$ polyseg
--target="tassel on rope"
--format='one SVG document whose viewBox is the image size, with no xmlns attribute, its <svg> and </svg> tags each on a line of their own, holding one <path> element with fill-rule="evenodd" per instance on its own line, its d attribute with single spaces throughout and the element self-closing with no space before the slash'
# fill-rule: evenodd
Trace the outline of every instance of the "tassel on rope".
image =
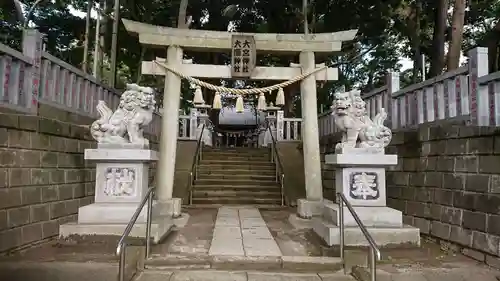
<svg viewBox="0 0 500 281">
<path fill-rule="evenodd" d="M 264 93 L 261 92 L 259 95 L 257 106 L 257 110 L 265 110 L 266 108 L 266 101 Z"/>
<path fill-rule="evenodd" d="M 241 95 L 238 95 L 238 97 L 236 101 L 236 112 L 239 113 L 243 113 L 244 110 L 243 99 Z"/>
<path fill-rule="evenodd" d="M 212 108 L 215 109 L 221 109 L 222 107 L 221 96 L 219 92 L 217 92 L 219 91 L 215 92 L 215 96 L 214 96 Z"/>
<path fill-rule="evenodd" d="M 200 86 L 196 86 L 196 90 L 195 88 L 193 103 L 196 104 L 204 104 L 205 100 L 204 102 L 202 91 Z"/>
<path fill-rule="evenodd" d="M 277 106 L 281 106 L 285 105 L 285 100 L 283 88 L 280 87 L 277 94 L 276 100 L 276 104 Z"/>
</svg>

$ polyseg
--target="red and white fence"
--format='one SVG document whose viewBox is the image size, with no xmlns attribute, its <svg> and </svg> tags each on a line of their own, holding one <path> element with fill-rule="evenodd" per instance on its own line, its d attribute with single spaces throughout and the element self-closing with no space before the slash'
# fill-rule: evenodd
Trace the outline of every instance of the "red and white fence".
<svg viewBox="0 0 500 281">
<path fill-rule="evenodd" d="M 98 114 L 95 109 L 98 101 L 103 99 L 113 111 L 119 104 L 121 92 L 105 85 L 94 77 L 42 50 L 42 35 L 36 30 L 26 30 L 24 34 L 22 53 L 0 43 L 0 106 L 33 115 L 38 114 L 38 103 L 46 104 L 56 108 L 87 117 L 97 118 Z M 145 131 L 150 134 L 159 135 L 161 114 L 155 113 L 152 123 Z"/>
<path fill-rule="evenodd" d="M 473 125 L 484 126 L 500 126 L 500 72 L 488 74 L 488 56 L 486 48 L 479 47 L 469 51 L 469 61 L 468 65 L 425 81 L 407 87 L 399 90 L 399 74 L 394 72 L 388 74 L 386 85 L 367 93 L 361 94 L 365 101 L 368 115 L 373 118 L 383 106 L 389 116 L 386 125 L 394 129 L 417 126 L 421 124 L 445 120 L 464 120 Z M 335 126 L 330 111 L 318 115 L 319 130 L 320 137 L 331 134 L 335 132 Z"/>
<path fill-rule="evenodd" d="M 279 110 L 276 114 L 276 135 L 277 141 L 298 141 L 302 140 L 302 118 L 285 118 L 283 110 Z"/>
<path fill-rule="evenodd" d="M 458 69 L 408 87 L 392 94 L 392 107 L 393 111 L 392 120 L 392 128 L 401 128 L 431 122 L 459 117 L 465 117 L 469 116 L 468 71 L 468 67 L 463 67 Z"/>
<path fill-rule="evenodd" d="M 97 117 L 96 107 L 98 100 L 104 100 L 111 109 L 116 109 L 120 101 L 120 97 L 121 93 L 100 83 L 95 77 L 89 75 L 59 59 L 43 51 L 42 56 L 40 91 L 39 95 L 40 101 L 61 109 L 92 117 Z"/>
</svg>

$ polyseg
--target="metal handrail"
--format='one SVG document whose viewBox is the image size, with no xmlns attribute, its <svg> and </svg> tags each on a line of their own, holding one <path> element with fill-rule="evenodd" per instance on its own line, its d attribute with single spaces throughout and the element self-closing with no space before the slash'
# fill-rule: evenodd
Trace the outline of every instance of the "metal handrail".
<svg viewBox="0 0 500 281">
<path fill-rule="evenodd" d="M 345 269 L 345 263 L 344 248 L 345 244 L 344 239 L 345 234 L 344 215 L 343 208 L 345 203 L 345 205 L 353 217 L 369 244 L 370 248 L 370 259 L 369 257 L 371 281 L 376 281 L 376 261 L 380 260 L 381 256 L 380 250 L 373 238 L 364 225 L 360 219 L 352 206 L 348 201 L 346 197 L 341 193 L 337 193 L 337 196 L 340 198 L 339 203 L 339 213 L 340 241 L 340 257 L 344 265 L 344 271 Z"/>
<path fill-rule="evenodd" d="M 281 206 L 284 206 L 285 201 L 284 194 L 284 171 L 283 166 L 276 147 L 276 141 L 274 137 L 273 132 L 269 123 L 268 121 L 267 126 L 268 124 L 267 129 L 269 130 L 271 137 L 272 142 L 271 145 L 271 161 L 275 163 L 276 165 L 276 181 L 280 183 L 281 197 Z"/>
<path fill-rule="evenodd" d="M 202 156 L 202 144 L 201 146 L 203 133 L 205 129 L 205 124 L 203 124 L 200 135 L 197 141 L 197 145 L 191 168 L 190 175 L 189 186 L 188 190 L 189 194 L 189 205 L 193 204 L 192 203 L 193 190 L 192 189 L 194 180 L 196 180 L 197 176 L 197 166 Z"/>
<path fill-rule="evenodd" d="M 145 259 L 149 258 L 150 251 L 151 235 L 151 224 L 152 210 L 153 196 L 155 187 L 150 187 L 141 201 L 135 212 L 126 227 L 117 245 L 116 253 L 119 257 L 119 262 L 118 281 L 124 281 L 125 269 L 125 258 L 126 248 L 127 244 L 125 240 L 129 235 L 147 201 L 148 204 L 147 209 L 146 234 L 146 244 Z"/>
</svg>

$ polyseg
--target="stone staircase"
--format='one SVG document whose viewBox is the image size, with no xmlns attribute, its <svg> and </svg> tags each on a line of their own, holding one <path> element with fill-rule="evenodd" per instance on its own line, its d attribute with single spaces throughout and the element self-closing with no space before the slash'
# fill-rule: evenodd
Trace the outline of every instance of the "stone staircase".
<svg viewBox="0 0 500 281">
<path fill-rule="evenodd" d="M 261 148 L 203 148 L 202 155 L 202 159 L 198 166 L 198 178 L 194 181 L 192 203 L 195 205 L 204 205 L 208 204 L 213 205 L 225 204 L 246 205 L 281 205 L 281 190 L 280 185 L 276 181 L 275 172 L 275 164 L 270 161 L 271 157 L 269 149 Z"/>
</svg>

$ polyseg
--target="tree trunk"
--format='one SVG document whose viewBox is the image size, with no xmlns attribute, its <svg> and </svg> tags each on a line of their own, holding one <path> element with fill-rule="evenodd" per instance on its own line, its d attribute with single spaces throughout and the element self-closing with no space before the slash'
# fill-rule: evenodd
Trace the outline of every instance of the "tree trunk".
<svg viewBox="0 0 500 281">
<path fill-rule="evenodd" d="M 500 46 L 500 20 L 499 18 L 493 30 L 491 30 L 487 40 L 488 52 L 489 72 L 492 73 L 498 71 L 500 68 L 500 54 L 499 50 Z"/>
<path fill-rule="evenodd" d="M 101 22 L 100 29 L 100 47 L 99 54 L 100 52 L 99 59 L 99 76 L 102 80 L 109 81 L 109 77 L 105 77 L 105 71 L 104 56 L 107 52 L 105 50 L 111 45 L 109 41 L 110 37 L 110 29 L 109 23 L 111 23 L 109 16 L 112 10 L 111 1 L 109 0 L 101 0 L 102 2 L 101 8 L 103 9 L 104 13 Z"/>
<path fill-rule="evenodd" d="M 188 0 L 181 0 L 181 2 L 179 8 L 177 26 L 177 28 L 185 29 L 188 28 L 186 18 L 186 13 L 188 4 Z"/>
<path fill-rule="evenodd" d="M 446 24 L 447 16 L 447 12 L 449 5 L 449 0 L 436 0 L 437 4 L 435 8 L 435 23 L 434 27 L 432 44 L 431 53 L 431 62 L 430 66 L 429 77 L 434 77 L 441 74 L 444 67 L 445 61 L 444 49 L 445 39 Z"/>
<path fill-rule="evenodd" d="M 421 73 L 423 60 L 422 62 L 421 43 L 420 37 L 421 33 L 420 17 L 422 13 L 422 5 L 420 1 L 416 1 L 412 15 L 413 16 L 412 21 L 414 25 L 414 30 L 410 30 L 412 35 L 410 39 L 414 53 L 413 61 L 414 63 L 412 72 L 412 82 L 415 83 L 418 81 L 419 74 Z M 422 79 L 423 81 L 423 76 Z"/>
<path fill-rule="evenodd" d="M 84 50 L 82 64 L 82 69 L 84 73 L 87 73 L 88 67 L 88 58 L 90 39 L 89 41 L 90 31 L 90 21 L 92 8 L 93 4 L 93 0 L 89 0 L 87 5 L 86 24 L 85 33 L 84 46 Z"/>
<path fill-rule="evenodd" d="M 147 50 L 147 46 L 143 45 L 140 46 L 141 50 L 137 71 L 136 84 L 140 84 L 142 76 L 142 61 L 144 60 L 145 54 Z"/>
<path fill-rule="evenodd" d="M 463 37 L 464 25 L 465 12 L 466 0 L 455 0 L 453 12 L 452 24 L 451 39 L 448 52 L 447 59 L 447 71 L 456 70 L 459 66 L 461 54 L 461 49 Z"/>
</svg>

